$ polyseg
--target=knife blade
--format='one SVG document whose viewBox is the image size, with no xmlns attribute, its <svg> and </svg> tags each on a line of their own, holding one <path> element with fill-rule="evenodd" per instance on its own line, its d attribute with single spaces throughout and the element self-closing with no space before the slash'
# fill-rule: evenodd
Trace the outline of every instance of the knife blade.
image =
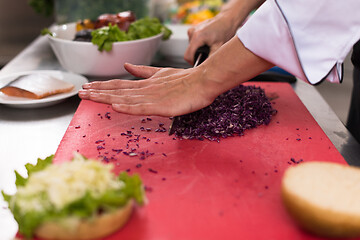
<svg viewBox="0 0 360 240">
<path fill-rule="evenodd" d="M 203 45 L 196 50 L 194 57 L 194 63 L 193 68 L 197 67 L 198 66 L 203 62 L 206 60 L 209 55 L 210 51 L 210 47 L 207 45 Z M 169 135 L 171 135 L 175 133 L 175 130 L 177 126 L 180 121 L 180 116 L 175 116 L 173 118 L 169 128 Z"/>
<path fill-rule="evenodd" d="M 210 47 L 208 45 L 204 45 L 200 47 L 196 50 L 196 51 L 194 55 L 194 68 L 196 67 L 206 60 L 209 55 L 210 51 Z"/>
</svg>

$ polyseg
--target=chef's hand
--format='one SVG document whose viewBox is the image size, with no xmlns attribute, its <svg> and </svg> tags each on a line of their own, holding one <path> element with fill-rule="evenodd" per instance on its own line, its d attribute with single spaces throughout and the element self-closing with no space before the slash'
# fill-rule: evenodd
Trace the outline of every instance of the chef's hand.
<svg viewBox="0 0 360 240">
<path fill-rule="evenodd" d="M 255 9 L 262 4 L 265 0 L 231 0 L 224 4 L 220 12 L 216 16 L 190 28 L 189 28 L 188 32 L 189 44 L 185 52 L 184 57 L 185 60 L 192 65 L 194 64 L 194 58 L 196 50 L 200 47 L 204 45 L 210 46 L 210 55 L 220 48 L 223 44 L 230 40 L 235 34 L 237 29 L 242 25 L 244 21 L 248 16 L 251 11 Z"/>
<path fill-rule="evenodd" d="M 194 65 L 194 58 L 196 50 L 200 47 L 204 45 L 210 46 L 210 54 L 212 54 L 226 42 L 231 39 L 235 33 L 231 24 L 227 24 L 227 20 L 226 17 L 221 17 L 218 15 L 213 18 L 204 21 L 196 25 L 189 28 L 188 31 L 189 44 L 184 54 L 184 58 L 189 64 Z"/>
<path fill-rule="evenodd" d="M 143 80 L 113 80 L 101 82 L 91 82 L 83 85 L 83 90 L 78 91 L 80 98 L 94 101 L 102 103 L 111 104 L 114 110 L 120 112 L 137 115 L 143 115 L 176 116 L 186 114 L 198 110 L 211 104 L 218 95 L 257 75 L 273 66 L 272 64 L 257 56 L 244 47 L 240 40 L 236 37 L 234 37 L 200 65 L 195 68 L 184 69 L 162 68 L 125 64 L 125 67 L 128 72 L 139 78 L 146 78 Z"/>
<path fill-rule="evenodd" d="M 138 115 L 146 115 L 175 116 L 198 110 L 210 104 L 216 96 L 205 91 L 209 88 L 204 87 L 203 74 L 201 69 L 184 69 L 160 68 L 145 66 L 137 66 L 129 64 L 125 64 L 126 70 L 133 75 L 140 78 L 145 78 L 145 80 L 113 80 L 102 82 L 92 82 L 84 85 L 82 90 L 79 91 L 79 96 L 83 99 L 87 99 L 102 103 L 111 104 L 115 111 Z"/>
</svg>

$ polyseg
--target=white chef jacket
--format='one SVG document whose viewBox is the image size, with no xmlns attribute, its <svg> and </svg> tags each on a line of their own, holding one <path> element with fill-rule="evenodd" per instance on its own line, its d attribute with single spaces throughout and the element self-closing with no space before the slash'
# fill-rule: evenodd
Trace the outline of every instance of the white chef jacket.
<svg viewBox="0 0 360 240">
<path fill-rule="evenodd" d="M 261 57 L 301 79 L 306 80 L 312 84 L 316 84 L 325 79 L 332 82 L 341 82 L 343 77 L 343 63 L 345 58 L 351 50 L 352 46 L 360 39 L 360 0 L 267 0 L 241 28 L 237 31 L 237 35 L 247 49 Z"/>
</svg>

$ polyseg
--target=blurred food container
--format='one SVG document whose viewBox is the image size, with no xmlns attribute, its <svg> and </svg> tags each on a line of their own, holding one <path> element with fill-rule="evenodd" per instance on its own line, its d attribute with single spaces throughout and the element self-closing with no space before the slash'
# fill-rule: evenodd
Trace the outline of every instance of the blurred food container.
<svg viewBox="0 0 360 240">
<path fill-rule="evenodd" d="M 151 37 L 129 41 L 116 42 L 112 43 L 112 50 L 108 52 L 104 51 L 99 51 L 97 46 L 90 42 L 73 41 L 76 31 L 76 23 L 69 23 L 67 24 L 54 26 L 50 29 L 54 36 L 46 35 L 52 48 L 62 67 L 68 71 L 92 77 L 116 77 L 128 75 L 128 73 L 124 68 L 124 63 L 130 63 L 140 65 L 150 65 L 150 64 L 158 49 L 162 39 L 162 33 Z"/>
<path fill-rule="evenodd" d="M 178 7 L 176 9 L 172 9 L 172 11 L 170 14 L 170 19 L 171 23 L 182 24 L 190 24 L 194 25 L 211 18 L 215 16 L 220 10 L 223 3 L 223 0 L 197 0 L 193 1 L 189 1 L 178 3 Z"/>
<path fill-rule="evenodd" d="M 174 5 L 172 0 L 171 8 L 168 8 L 168 18 L 166 22 L 167 27 L 171 29 L 173 33 L 168 41 L 165 41 L 161 43 L 159 52 L 161 56 L 176 62 L 185 62 L 184 58 L 184 54 L 188 46 L 188 36 L 187 32 L 190 27 L 215 16 L 219 11 L 225 1 L 221 0 L 197 0 L 191 1 L 187 0 L 181 1 L 178 0 Z M 156 0 L 158 1 L 171 2 L 171 0 Z"/>
<path fill-rule="evenodd" d="M 145 17 L 149 15 L 150 1 L 152 0 L 55 0 L 55 4 L 56 22 L 59 24 L 67 23 L 71 22 L 75 22 L 81 19 L 96 19 L 100 15 L 104 13 L 115 13 L 129 10 L 133 11 L 138 19 Z"/>
<path fill-rule="evenodd" d="M 168 23 L 170 21 L 171 11 L 172 13 L 173 9 L 176 9 L 178 5 L 177 4 L 176 0 L 150 0 L 150 16 L 160 18 L 158 19 L 164 23 Z"/>
</svg>

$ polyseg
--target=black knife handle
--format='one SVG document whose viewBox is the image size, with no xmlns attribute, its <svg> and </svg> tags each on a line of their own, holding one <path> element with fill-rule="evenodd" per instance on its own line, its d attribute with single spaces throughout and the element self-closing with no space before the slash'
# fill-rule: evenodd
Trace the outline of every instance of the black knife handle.
<svg viewBox="0 0 360 240">
<path fill-rule="evenodd" d="M 210 51 L 210 47 L 208 45 L 204 45 L 200 47 L 196 50 L 194 57 L 194 62 L 195 64 L 197 60 L 200 54 L 201 54 L 199 61 L 197 65 L 200 65 L 203 61 L 207 60 L 206 59 L 209 55 Z"/>
</svg>

